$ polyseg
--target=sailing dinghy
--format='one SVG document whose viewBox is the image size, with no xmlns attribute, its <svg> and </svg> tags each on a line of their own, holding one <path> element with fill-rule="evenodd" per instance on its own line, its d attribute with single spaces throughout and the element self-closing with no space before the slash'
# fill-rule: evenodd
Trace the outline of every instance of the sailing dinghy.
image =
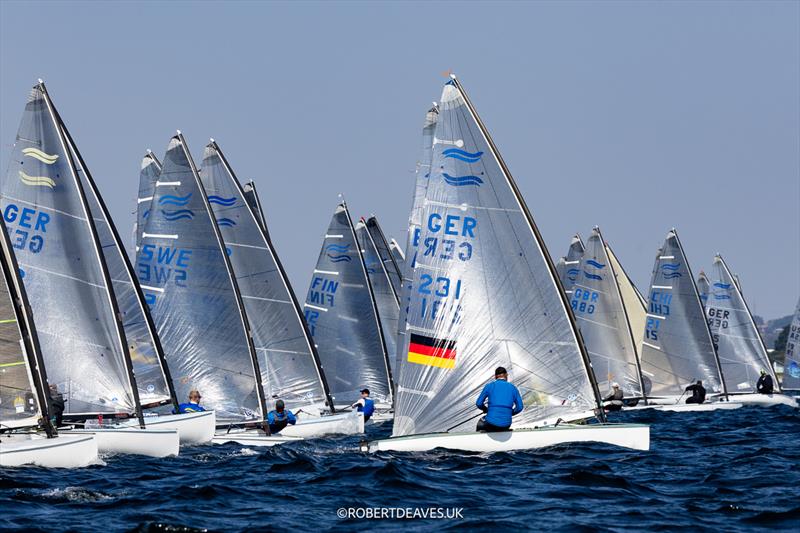
<svg viewBox="0 0 800 533">
<path fill-rule="evenodd" d="M 305 304 L 305 318 L 316 346 L 337 408 L 347 408 L 360 399 L 360 389 L 368 388 L 378 411 L 391 410 L 393 394 L 392 371 L 375 295 L 370 282 L 363 251 L 346 205 L 343 200 L 336 208 L 326 233 L 310 285 Z M 360 222 L 358 232 L 367 232 L 364 224 Z"/>
<path fill-rule="evenodd" d="M 733 401 L 747 405 L 785 405 L 797 407 L 795 400 L 787 395 L 781 394 L 778 380 L 768 356 L 767 351 L 741 290 L 738 280 L 731 272 L 722 256 L 718 254 L 714 258 L 706 307 L 706 316 L 721 365 L 728 392 Z M 768 394 L 759 394 L 756 390 L 756 383 L 762 370 L 767 371 L 772 378 L 776 393 Z"/>
<path fill-rule="evenodd" d="M 316 349 L 306 328 L 300 308 L 267 232 L 258 197 L 252 184 L 249 198 L 217 143 L 213 140 L 206 146 L 200 177 L 222 240 L 247 322 L 260 374 L 256 374 L 257 388 L 261 388 L 268 406 L 281 398 L 298 417 L 298 424 L 284 428 L 279 435 L 267 435 L 258 429 L 225 429 L 217 433 L 213 442 L 227 441 L 235 437 L 240 443 L 247 439 L 249 445 L 270 445 L 303 437 L 317 437 L 328 434 L 362 432 L 363 418 L 356 413 L 335 414 L 327 407 L 333 403 Z"/>
<path fill-rule="evenodd" d="M 644 392 L 648 403 L 670 405 L 670 410 L 693 411 L 703 411 L 741 407 L 740 403 L 728 402 L 726 385 L 722 377 L 722 371 L 712 339 L 698 291 L 676 230 L 672 229 L 668 234 L 664 244 L 657 254 L 652 275 L 648 301 L 648 309 L 641 358 Z M 685 387 L 698 381 L 702 381 L 710 396 L 722 401 L 698 405 L 681 403 L 685 396 Z"/>
<path fill-rule="evenodd" d="M 511 175 L 455 76 L 444 86 L 432 147 L 434 155 L 429 182 L 420 205 L 420 232 L 415 262 L 405 270 L 411 284 L 409 304 L 405 319 L 405 338 L 400 352 L 393 437 L 364 444 L 363 450 L 427 451 L 438 447 L 483 452 L 527 449 L 572 442 L 601 442 L 643 450 L 649 449 L 649 427 L 642 425 L 561 425 L 558 420 L 602 415 L 597 387 L 569 305 L 541 237 Z M 511 381 L 520 389 L 526 407 L 515 419 L 514 430 L 495 433 L 472 432 L 476 417 L 475 399 L 497 365 L 507 367 Z"/>
<path fill-rule="evenodd" d="M 784 372 L 782 378 L 782 390 L 786 391 L 791 390 L 793 391 L 800 390 L 800 300 L 799 298 L 792 321 L 790 325 L 786 343 L 784 365 Z"/>
<path fill-rule="evenodd" d="M 0 260 L 2 264 L 3 280 L 0 284 L 0 428 L 0 466 L 5 467 L 28 465 L 69 468 L 86 466 L 97 461 L 98 453 L 97 443 L 93 435 L 69 436 L 58 435 L 51 422 L 48 402 L 49 388 L 36 333 L 23 283 L 20 277 L 21 273 L 11 249 L 11 244 L 4 222 L 0 224 L 2 253 Z"/>
<path fill-rule="evenodd" d="M 141 317 L 136 317 L 136 303 L 129 301 L 133 290 L 132 272 L 117 235 L 94 182 L 63 121 L 52 102 L 42 81 L 32 89 L 20 126 L 9 171 L 2 185 L 2 207 L 35 321 L 43 360 L 51 386 L 55 385 L 67 400 L 63 419 L 75 423 L 73 434 L 92 424 L 99 452 L 139 454 L 160 457 L 178 454 L 178 432 L 146 428 L 142 414 L 142 399 L 149 402 L 169 401 L 169 395 L 162 397 L 163 374 L 151 375 L 153 387 L 140 388 L 135 375 L 131 351 L 142 339 Z M 133 418 L 135 427 L 122 427 L 117 421 Z M 101 426 L 93 421 L 106 416 L 108 424 Z"/>
</svg>

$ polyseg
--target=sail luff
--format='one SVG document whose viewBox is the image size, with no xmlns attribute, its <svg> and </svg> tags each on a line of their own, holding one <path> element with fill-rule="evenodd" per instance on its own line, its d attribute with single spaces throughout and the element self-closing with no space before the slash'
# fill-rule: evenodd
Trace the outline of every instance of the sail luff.
<svg viewBox="0 0 800 533">
<path fill-rule="evenodd" d="M 141 195 L 143 188 L 147 187 L 150 195 L 145 197 L 137 196 L 136 220 L 134 223 L 134 254 L 138 254 L 147 217 L 153 211 L 153 200 L 155 192 L 155 182 L 160 174 L 162 167 L 162 163 L 152 151 L 148 149 L 144 157 L 140 170 L 138 195 Z M 156 168 L 155 173 L 155 181 L 147 182 L 145 178 L 145 171 L 148 173 L 147 179 L 151 179 L 149 166 L 153 164 Z M 147 160 L 147 165 L 143 162 Z M 146 203 L 146 207 L 142 205 Z"/>
<path fill-rule="evenodd" d="M 249 182 L 258 212 L 254 211 L 253 206 L 247 201 L 245 192 L 223 152 L 216 142 L 212 141 L 211 145 L 220 159 L 232 182 L 245 201 L 248 212 L 259 229 L 264 242 L 278 270 L 281 281 L 286 292 L 289 296 L 295 316 L 303 331 L 305 343 L 312 355 L 319 382 L 321 386 L 327 403 L 331 412 L 335 412 L 335 407 L 328 383 L 322 368 L 321 361 L 316 346 L 313 342 L 300 306 L 281 262 L 269 235 L 259 197 L 253 181 Z M 256 375 L 259 379 L 263 375 L 259 371 Z M 263 383 L 261 385 L 263 396 Z"/>
<path fill-rule="evenodd" d="M 501 168 L 505 178 L 512 191 L 519 206 L 526 218 L 530 229 L 547 266 L 554 287 L 558 293 L 561 300 L 563 310 L 568 320 L 573 338 L 579 349 L 586 373 L 592 386 L 598 411 L 598 418 L 605 422 L 605 417 L 598 385 L 591 364 L 590 360 L 570 306 L 566 296 L 565 290 L 558 276 L 554 265 L 545 243 L 525 202 L 509 170 L 488 131 L 478 115 L 471 101 L 458 80 L 455 76 L 451 76 L 452 80 L 464 99 L 467 108 L 480 130 L 495 159 Z"/>
<path fill-rule="evenodd" d="M 211 223 L 212 230 L 217 242 L 235 298 L 243 331 L 246 338 L 255 379 L 255 388 L 258 400 L 262 413 L 262 418 L 266 418 L 267 412 L 266 401 L 261 378 L 261 372 L 254 344 L 251 330 L 242 300 L 241 295 L 226 248 L 207 195 L 198 170 L 189 151 L 186 146 L 182 133 L 178 132 L 177 135 L 191 169 L 192 175 L 201 196 L 202 202 Z M 269 434 L 268 426 L 264 422 L 265 431 Z"/>
<path fill-rule="evenodd" d="M 83 212 L 86 217 L 92 239 L 92 243 L 105 285 L 105 290 L 113 315 L 113 320 L 122 352 L 128 380 L 128 384 L 134 401 L 135 414 L 141 427 L 145 427 L 138 390 L 123 325 L 121 321 L 121 314 L 118 307 L 107 265 L 103 257 L 98 235 L 83 187 L 78 176 L 78 172 L 73 157 L 73 153 L 68 146 L 67 129 L 51 100 L 44 83 L 40 83 L 41 90 L 50 113 L 57 127 L 58 136 L 67 160 L 80 200 Z M 77 147 L 73 147 L 77 155 Z"/>
</svg>

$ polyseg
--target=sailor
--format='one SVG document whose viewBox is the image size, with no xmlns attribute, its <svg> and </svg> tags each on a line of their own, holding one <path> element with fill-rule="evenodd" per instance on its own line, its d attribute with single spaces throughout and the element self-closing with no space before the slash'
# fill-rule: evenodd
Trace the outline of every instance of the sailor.
<svg viewBox="0 0 800 533">
<path fill-rule="evenodd" d="M 604 409 L 607 411 L 620 411 L 623 406 L 623 402 L 624 394 L 620 387 L 619 383 L 615 382 L 612 385 L 612 391 L 607 397 L 603 399 L 604 405 Z"/>
<path fill-rule="evenodd" d="M 706 390 L 703 386 L 701 380 L 697 380 L 696 384 L 690 385 L 685 388 L 685 391 L 692 391 L 692 396 L 688 398 L 685 403 L 688 404 L 700 404 L 704 403 L 706 396 Z"/>
<path fill-rule="evenodd" d="M 65 400 L 62 394 L 59 392 L 56 384 L 51 384 L 49 387 L 49 404 L 51 419 L 56 429 L 62 425 L 63 413 L 65 409 Z"/>
<path fill-rule="evenodd" d="M 497 367 L 495 371 L 495 381 L 486 384 L 476 402 L 476 406 L 486 414 L 478 422 L 476 431 L 487 432 L 506 431 L 511 425 L 513 416 L 523 411 L 523 401 L 517 387 L 507 381 L 508 376 L 505 367 Z M 488 399 L 488 408 L 486 404 Z"/>
<path fill-rule="evenodd" d="M 760 377 L 757 382 L 757 392 L 763 394 L 772 394 L 774 390 L 774 386 L 772 378 L 766 371 L 765 369 L 761 369 L 760 373 Z"/>
<path fill-rule="evenodd" d="M 198 390 L 192 389 L 189 393 L 189 398 L 187 403 L 181 403 L 178 408 L 178 413 L 183 413 L 202 412 L 206 410 L 203 407 L 199 405 L 200 399 L 201 401 L 201 396 Z"/>
<path fill-rule="evenodd" d="M 277 434 L 289 424 L 293 425 L 296 424 L 297 420 L 294 414 L 289 410 L 285 409 L 285 405 L 283 400 L 280 399 L 275 402 L 275 410 L 269 412 L 267 419 L 271 434 Z"/>
<path fill-rule="evenodd" d="M 358 401 L 351 406 L 351 408 L 357 408 L 357 412 L 363 412 L 365 422 L 369 420 L 373 414 L 375 409 L 374 404 L 374 400 L 369 398 L 370 393 L 369 389 L 366 388 L 360 391 L 361 397 Z"/>
</svg>

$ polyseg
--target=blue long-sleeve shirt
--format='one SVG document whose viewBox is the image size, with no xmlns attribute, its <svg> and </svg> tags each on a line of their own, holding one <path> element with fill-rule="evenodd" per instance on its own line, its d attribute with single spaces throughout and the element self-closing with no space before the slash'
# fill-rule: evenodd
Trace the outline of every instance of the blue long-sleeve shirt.
<svg viewBox="0 0 800 533">
<path fill-rule="evenodd" d="M 202 412 L 206 410 L 197 403 L 189 402 L 187 403 L 181 403 L 178 409 L 178 413 L 183 413 Z"/>
<path fill-rule="evenodd" d="M 512 416 L 522 412 L 523 408 L 523 401 L 517 387 L 503 379 L 499 379 L 487 384 L 482 391 L 476 402 L 478 408 L 484 410 L 488 398 L 488 410 L 485 419 L 489 424 L 500 427 L 510 427 L 512 420 Z"/>
<path fill-rule="evenodd" d="M 292 425 L 296 424 L 296 416 L 289 410 L 287 409 L 280 413 L 275 410 L 268 412 L 267 421 L 270 427 L 270 431 L 273 433 L 278 433 L 288 424 Z"/>
</svg>

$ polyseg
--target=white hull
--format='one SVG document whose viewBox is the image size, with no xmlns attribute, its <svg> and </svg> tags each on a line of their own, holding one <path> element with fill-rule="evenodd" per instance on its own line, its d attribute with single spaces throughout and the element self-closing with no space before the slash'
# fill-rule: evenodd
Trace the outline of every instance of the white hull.
<svg viewBox="0 0 800 533">
<path fill-rule="evenodd" d="M 298 422 L 294 425 L 289 425 L 280 432 L 280 436 L 293 437 L 312 438 L 326 435 L 343 434 L 359 434 L 364 432 L 364 418 L 362 414 L 354 411 L 348 413 L 329 415 L 331 416 L 312 417 L 298 416 Z"/>
<path fill-rule="evenodd" d="M 573 412 L 569 414 L 557 417 L 530 422 L 516 424 L 512 423 L 511 429 L 537 429 L 543 427 L 555 426 L 556 424 L 567 423 L 571 423 L 583 421 L 592 418 L 596 416 L 593 410 L 588 410 L 586 411 L 577 413 Z M 477 424 L 477 418 L 472 424 L 476 426 Z M 459 426 L 460 429 L 466 427 L 466 423 L 464 426 Z"/>
<path fill-rule="evenodd" d="M 179 438 L 182 445 L 189 445 L 202 444 L 210 442 L 215 434 L 216 424 L 216 416 L 214 411 L 206 411 L 202 412 L 149 416 L 145 417 L 146 427 L 154 429 L 174 429 L 178 431 Z M 132 420 L 124 425 L 131 427 L 137 425 L 137 420 Z"/>
<path fill-rule="evenodd" d="M 30 465 L 59 468 L 73 468 L 82 467 L 98 462 L 98 450 L 97 443 L 94 437 L 90 435 L 72 436 L 64 436 L 60 435 L 52 439 L 48 439 L 43 435 L 37 434 L 31 435 L 16 434 L 0 436 L 0 466 L 6 467 Z"/>
<path fill-rule="evenodd" d="M 649 426 L 634 424 L 615 424 L 571 425 L 563 424 L 556 427 L 544 427 L 536 429 L 522 429 L 493 433 L 438 433 L 396 437 L 371 442 L 365 445 L 369 452 L 386 451 L 423 452 L 439 448 L 479 452 L 498 452 L 541 448 L 566 443 L 589 442 L 599 442 L 639 450 L 649 450 L 650 442 Z"/>
<path fill-rule="evenodd" d="M 116 427 L 112 428 L 80 429 L 69 430 L 62 433 L 85 435 L 94 435 L 100 453 L 130 454 L 147 456 L 159 458 L 178 455 L 180 446 L 178 431 L 174 429 L 155 429 L 149 427 L 145 429 L 126 427 Z"/>
<path fill-rule="evenodd" d="M 281 435 L 283 434 L 267 436 L 262 431 L 256 430 L 233 430 L 230 432 L 221 432 L 213 437 L 212 443 L 217 444 L 222 444 L 234 442 L 244 446 L 265 447 L 269 447 L 289 442 L 295 442 L 305 440 L 300 437 L 292 437 Z"/>
<path fill-rule="evenodd" d="M 753 394 L 739 394 L 731 395 L 731 399 L 736 402 L 746 405 L 766 406 L 781 405 L 786 405 L 795 408 L 799 407 L 795 399 L 790 396 L 783 394 L 761 394 L 755 393 Z"/>
<path fill-rule="evenodd" d="M 661 411 L 678 412 L 698 412 L 722 410 L 729 410 L 741 408 L 743 404 L 734 402 L 712 402 L 714 403 L 694 404 L 660 405 L 652 406 L 656 409 Z"/>
</svg>

